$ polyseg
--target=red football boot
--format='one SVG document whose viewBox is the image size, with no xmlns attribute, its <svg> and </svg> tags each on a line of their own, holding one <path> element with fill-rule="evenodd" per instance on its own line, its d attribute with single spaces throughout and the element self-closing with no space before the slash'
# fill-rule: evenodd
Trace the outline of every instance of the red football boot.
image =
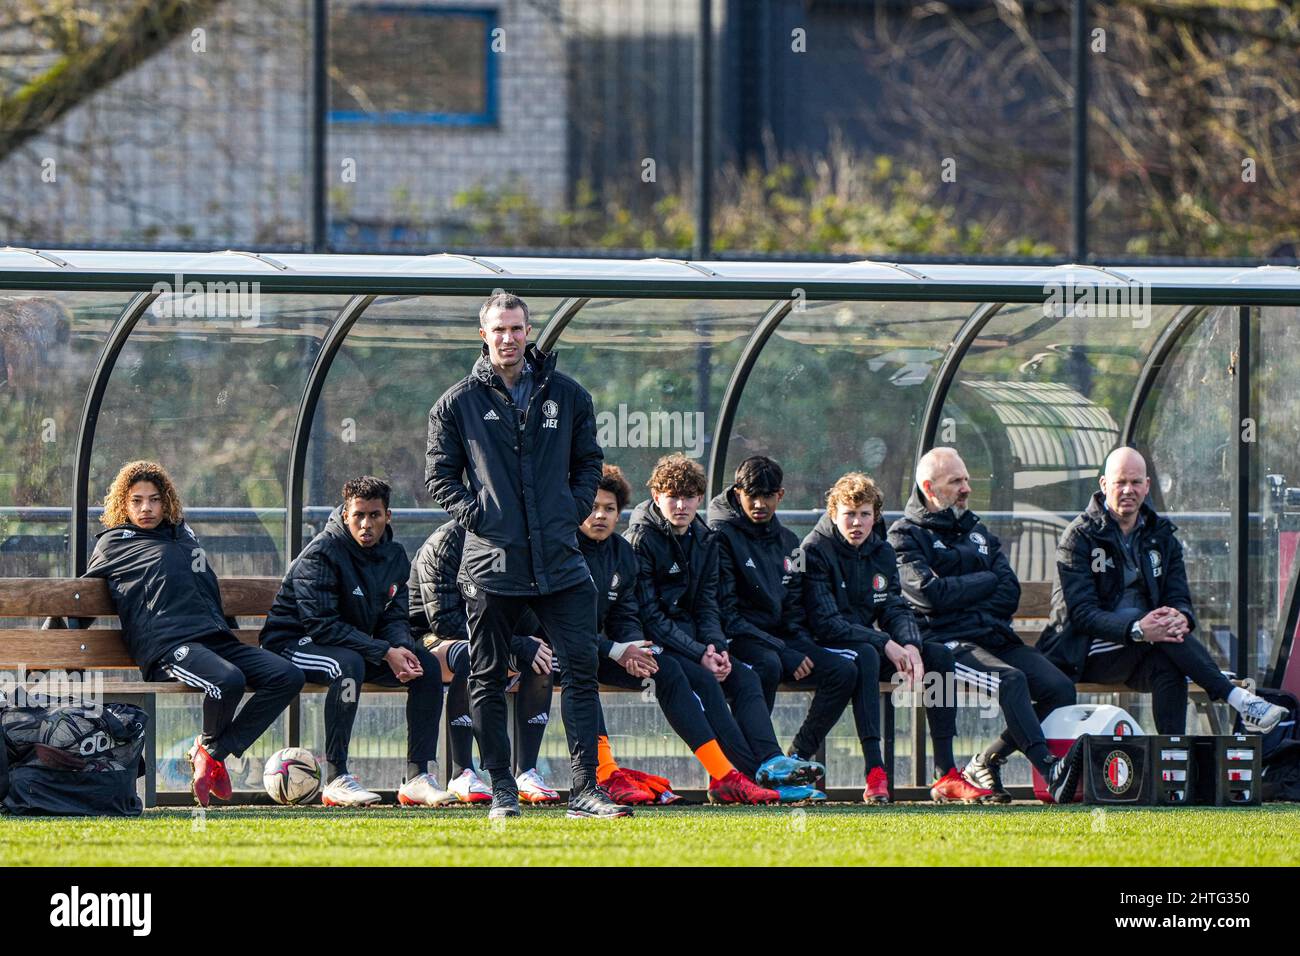
<svg viewBox="0 0 1300 956">
<path fill-rule="evenodd" d="M 708 789 L 708 799 L 710 803 L 761 804 L 778 803 L 781 795 L 776 791 L 758 785 L 734 768 L 726 776 L 719 780 L 711 780 Z"/>
<path fill-rule="evenodd" d="M 889 785 L 888 776 L 882 767 L 874 767 L 866 777 L 866 786 L 863 793 L 863 802 L 870 804 L 885 804 L 890 802 Z"/>
<path fill-rule="evenodd" d="M 223 761 L 216 760 L 200 743 L 201 736 L 197 736 L 187 755 L 193 768 L 192 792 L 199 804 L 204 807 L 208 806 L 210 795 L 223 800 L 229 800 L 232 795 L 232 785 Z"/>
<path fill-rule="evenodd" d="M 655 798 L 654 803 L 661 805 L 666 805 L 678 802 L 683 799 L 671 790 L 671 782 L 665 777 L 649 774 L 632 768 L 622 768 L 625 775 L 629 778 L 652 792 Z"/>
<path fill-rule="evenodd" d="M 956 768 L 950 770 L 933 784 L 930 790 L 931 799 L 937 803 L 947 803 L 951 802 L 967 804 L 995 802 L 996 798 L 991 790 L 975 787 L 966 780 Z"/>
<path fill-rule="evenodd" d="M 654 803 L 656 796 L 654 792 L 630 777 L 626 770 L 619 768 L 612 773 L 601 785 L 605 787 L 610 797 L 615 803 L 623 805 L 638 805 Z"/>
</svg>

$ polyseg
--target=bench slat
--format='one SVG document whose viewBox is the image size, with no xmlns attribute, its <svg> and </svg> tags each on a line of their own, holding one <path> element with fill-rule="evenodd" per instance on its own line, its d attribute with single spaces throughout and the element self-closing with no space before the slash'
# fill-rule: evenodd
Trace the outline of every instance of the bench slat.
<svg viewBox="0 0 1300 956">
<path fill-rule="evenodd" d="M 20 578 L 0 578 L 0 617 L 89 617 L 112 616 L 116 613 L 105 580 L 97 578 L 58 578 L 42 579 Z M 230 616 L 264 616 L 268 612 L 282 579 L 273 577 L 233 577 L 220 581 L 223 611 Z"/>
<path fill-rule="evenodd" d="M 120 631 L 99 628 L 82 630 L 0 629 L 0 669 L 15 669 L 21 666 L 29 670 L 84 668 L 135 668 L 135 663 L 127 653 Z M 243 643 L 257 646 L 259 629 L 242 629 L 234 632 Z"/>
</svg>

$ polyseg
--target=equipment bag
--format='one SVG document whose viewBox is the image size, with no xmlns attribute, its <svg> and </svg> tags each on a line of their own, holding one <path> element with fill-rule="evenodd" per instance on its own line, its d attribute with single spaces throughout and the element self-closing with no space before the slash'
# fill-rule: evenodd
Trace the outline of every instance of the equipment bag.
<svg viewBox="0 0 1300 956">
<path fill-rule="evenodd" d="M 27 815 L 91 815 L 134 816 L 142 813 L 142 803 L 136 792 L 136 780 L 145 773 L 143 756 L 148 720 L 146 712 L 137 706 L 114 702 L 97 709 L 81 704 L 52 707 L 23 707 L 0 711 L 0 735 L 5 753 L 0 762 L 8 763 L 8 787 L 2 803 L 8 813 Z"/>
</svg>

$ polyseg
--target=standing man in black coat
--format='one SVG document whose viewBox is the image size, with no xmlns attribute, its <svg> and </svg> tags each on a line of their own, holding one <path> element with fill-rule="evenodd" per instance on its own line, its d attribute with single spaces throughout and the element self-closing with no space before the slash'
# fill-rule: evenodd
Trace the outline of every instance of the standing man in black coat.
<svg viewBox="0 0 1300 956">
<path fill-rule="evenodd" d="M 1196 625 L 1181 547 L 1174 524 L 1156 512 L 1146 501 L 1150 486 L 1145 459 L 1133 448 L 1117 448 L 1108 456 L 1100 486 L 1085 511 L 1068 525 L 1059 544 L 1051 618 L 1039 644 L 1048 658 L 1078 682 L 1123 683 L 1134 690 L 1150 691 L 1158 734 L 1185 734 L 1188 678 L 1198 682 L 1214 700 L 1227 700 L 1242 716 L 1248 730 L 1268 733 L 1287 711 L 1229 682 L 1193 633 Z"/>
<path fill-rule="evenodd" d="M 1074 684 L 1036 649 L 1025 645 L 1011 626 L 1020 598 L 1020 584 L 996 537 L 968 507 L 970 488 L 968 471 L 955 449 L 940 446 L 924 454 L 917 464 L 916 489 L 901 518 L 891 526 L 888 537 L 897 554 L 902 591 L 915 610 L 924 640 L 942 642 L 953 654 L 955 673 L 967 683 L 997 694 L 1008 729 L 968 764 L 963 774 L 972 785 L 989 790 L 1003 803 L 1011 799 L 1001 782 L 1001 767 L 1010 754 L 1019 748 L 1047 782 L 1050 795 L 1056 803 L 1072 801 L 1078 781 L 1081 749 L 1077 744 L 1065 758 L 1052 757 L 1040 721 L 1054 709 L 1075 703 Z"/>
<path fill-rule="evenodd" d="M 561 670 L 561 708 L 573 765 L 568 815 L 578 817 L 630 816 L 631 810 L 614 802 L 597 781 L 598 700 L 595 586 L 577 543 L 577 527 L 591 511 L 602 462 L 591 396 L 575 380 L 555 370 L 556 358 L 527 343 L 530 330 L 528 305 L 514 294 L 496 293 L 484 301 L 479 317 L 482 353 L 468 376 L 442 395 L 429 413 L 425 476 L 428 492 L 467 532 L 458 582 L 465 597 L 471 652 L 470 694 L 475 730 L 493 789 L 491 819 L 519 816 L 518 788 L 511 767 L 505 695 L 511 638 L 520 614 L 531 607 L 551 642 Z"/>
<path fill-rule="evenodd" d="M 102 522 L 106 528 L 99 536 L 85 576 L 105 579 L 122 625 L 122 636 L 146 681 L 176 680 L 204 691 L 202 730 L 187 753 L 193 768 L 192 791 L 199 805 L 207 807 L 211 796 L 229 800 L 233 788 L 223 761 L 229 755 L 239 756 L 265 731 L 303 687 L 303 674 L 277 656 L 241 642 L 233 632 L 234 621 L 223 614 L 218 580 L 184 515 L 174 483 L 162 465 L 151 461 L 135 461 L 121 467 L 105 498 Z M 256 691 L 246 705 L 238 709 L 246 688 Z"/>
</svg>

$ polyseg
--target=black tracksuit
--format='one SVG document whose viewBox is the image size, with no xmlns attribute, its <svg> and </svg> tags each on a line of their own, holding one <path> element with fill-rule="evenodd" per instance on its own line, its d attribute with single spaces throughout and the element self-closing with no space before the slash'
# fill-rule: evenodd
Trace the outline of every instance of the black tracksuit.
<svg viewBox="0 0 1300 956">
<path fill-rule="evenodd" d="M 458 583 L 465 600 L 472 655 L 471 705 L 486 770 L 508 787 L 510 758 L 505 691 L 509 667 L 509 643 L 520 615 L 531 607 L 551 642 L 561 671 L 563 717 L 573 764 L 573 790 L 578 793 L 596 782 L 599 707 L 595 629 L 595 589 L 577 543 L 578 525 L 590 513 L 603 458 L 597 439 L 592 398 L 577 382 L 555 370 L 556 358 L 529 346 L 525 356 L 536 378 L 526 408 L 518 408 L 487 356 L 486 346 L 469 375 L 442 395 L 429 413 L 425 476 L 427 490 L 467 532 Z"/>
<path fill-rule="evenodd" d="M 793 741 L 793 751 L 806 759 L 819 751 L 826 737 L 853 698 L 858 672 L 852 661 L 813 642 L 805 625 L 802 564 L 798 538 L 773 515 L 767 523 L 757 525 L 744 514 L 732 488 L 715 497 L 708 506 L 709 526 L 719 538 L 719 605 L 724 628 L 734 656 L 750 664 L 759 675 L 769 712 L 773 710 L 780 681 L 791 680 L 806 657 L 814 668 L 800 683 L 816 690 L 805 720 Z M 870 688 L 874 699 L 876 689 L 874 679 Z"/>
<path fill-rule="evenodd" d="M 1150 691 L 1158 734 L 1185 734 L 1188 677 L 1204 687 L 1212 699 L 1225 700 L 1233 687 L 1194 635 L 1196 624 L 1177 527 L 1143 502 L 1127 556 L 1124 537 L 1105 504 L 1103 493 L 1095 492 L 1087 509 L 1064 530 L 1058 550 L 1051 617 L 1038 645 L 1057 666 L 1080 682 L 1123 683 L 1137 690 Z M 1135 643 L 1130 633 L 1131 625 L 1155 608 L 1169 606 L 1184 614 L 1192 630 L 1180 642 Z M 1126 558 L 1131 586 L 1126 595 Z"/>
<path fill-rule="evenodd" d="M 428 633 L 436 642 L 464 642 L 465 649 L 448 651 L 448 663 L 454 675 L 447 689 L 446 704 L 452 724 L 452 748 L 455 767 L 468 768 L 468 739 L 458 739 L 464 725 L 457 721 L 469 715 L 468 677 L 471 669 L 468 652 L 468 626 L 464 600 L 457 583 L 466 531 L 452 519 L 437 528 L 423 543 L 412 561 L 408 589 L 411 596 L 410 619 L 412 632 L 418 639 Z M 544 636 L 534 612 L 526 610 L 517 623 L 510 642 L 511 667 L 519 674 L 516 702 L 518 752 L 517 771 L 535 768 L 551 709 L 554 672 L 539 675 L 531 667 L 540 645 L 532 638 Z"/>
<path fill-rule="evenodd" d="M 684 535 L 677 535 L 651 499 L 634 508 L 625 535 L 638 558 L 637 594 L 641 623 L 646 637 L 665 649 L 664 654 L 678 657 L 689 679 L 704 667 L 699 663 L 709 645 L 719 652 L 729 651 L 729 644 L 723 633 L 717 599 L 718 567 L 718 541 L 698 514 Z M 747 746 L 743 748 L 720 737 L 719 742 L 730 761 L 745 775 L 753 778 L 760 763 L 781 754 L 758 676 L 745 661 L 733 658 L 731 672 L 720 685 Z"/>
<path fill-rule="evenodd" d="M 101 532 L 85 576 L 104 578 L 121 622 L 123 639 L 146 680 L 173 679 L 204 690 L 202 744 L 219 761 L 229 754 L 240 755 L 273 722 L 304 685 L 301 673 L 274 655 L 242 643 L 232 632 L 233 622 L 223 614 L 218 580 L 188 524 L 163 522 L 149 530 L 127 523 Z M 255 694 L 235 716 L 246 688 L 253 688 Z"/>
<path fill-rule="evenodd" d="M 915 610 L 925 643 L 941 643 L 953 651 L 956 676 L 979 689 L 996 693 L 1008 727 L 985 753 L 1002 759 L 1019 748 L 1041 772 L 1052 762 L 1040 723 L 1052 710 L 1075 703 L 1074 684 L 1036 649 L 1028 646 L 1017 636 L 1011 623 L 1021 598 L 1019 582 L 995 535 L 969 510 L 958 518 L 950 508 L 930 513 L 919 488 L 915 490 L 902 516 L 889 529 L 889 540 L 896 551 L 903 593 Z"/>
<path fill-rule="evenodd" d="M 879 760 L 880 718 L 879 681 L 892 679 L 897 669 L 884 653 L 888 640 L 918 648 L 926 674 L 950 675 L 953 671 L 952 654 L 941 644 L 923 644 L 912 613 L 901 594 L 895 552 L 885 538 L 882 524 L 876 524 L 861 546 L 854 547 L 840 533 L 828 515 L 824 515 L 801 543 L 805 568 L 802 591 L 809 628 L 823 646 L 850 654 L 855 667 L 853 706 L 856 726 L 869 767 Z M 955 728 L 954 702 L 932 694 L 923 698 L 942 773 L 948 771 Z"/>
<path fill-rule="evenodd" d="M 418 658 L 424 673 L 407 683 L 408 762 L 423 768 L 436 758 L 436 737 L 442 706 L 441 668 L 430 652 L 412 640 L 408 616 L 409 597 L 407 583 L 410 567 L 408 557 L 389 526 L 379 542 L 367 549 L 357 543 L 344 523 L 344 506 L 337 507 L 323 528 L 289 566 L 260 635 L 261 645 L 297 665 L 308 681 L 329 686 L 325 705 L 326 745 L 329 778 L 346 773 L 350 738 L 364 681 L 398 687 L 399 682 L 384 656 L 394 647 L 406 648 Z"/>
<path fill-rule="evenodd" d="M 749 762 L 755 762 L 747 742 L 729 709 L 720 684 L 706 669 L 679 656 L 660 652 L 657 656 L 658 671 L 650 678 L 635 678 L 610 655 L 615 645 L 647 640 L 641 624 L 637 599 L 638 560 L 632 546 L 623 538 L 614 534 L 600 543 L 579 532 L 579 542 L 597 588 L 597 618 L 600 655 L 599 674 L 600 683 L 634 689 L 650 689 L 671 727 L 694 752 L 711 740 L 718 739 L 725 752 L 737 752 Z"/>
</svg>

